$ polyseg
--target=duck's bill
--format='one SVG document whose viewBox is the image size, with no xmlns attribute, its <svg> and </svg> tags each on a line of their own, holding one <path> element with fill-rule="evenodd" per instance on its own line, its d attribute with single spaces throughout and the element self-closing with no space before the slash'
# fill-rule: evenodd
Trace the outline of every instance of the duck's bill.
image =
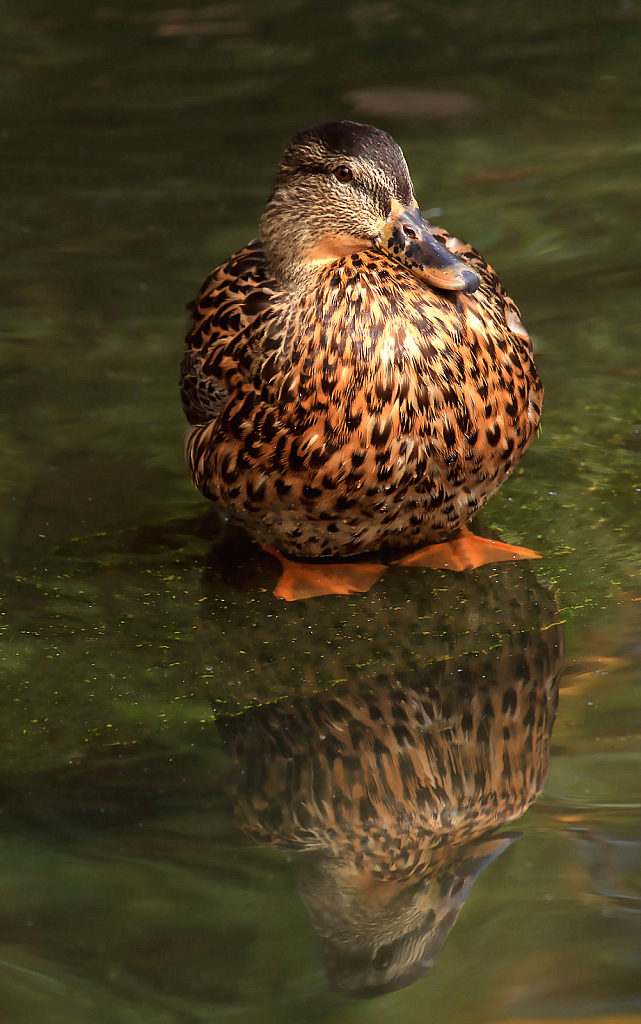
<svg viewBox="0 0 641 1024">
<path fill-rule="evenodd" d="M 418 278 L 437 288 L 472 293 L 480 286 L 480 277 L 466 262 L 453 254 L 434 237 L 427 223 L 423 220 L 417 207 L 402 207 L 398 203 L 390 215 L 376 244 L 391 257 L 410 269 Z"/>
</svg>

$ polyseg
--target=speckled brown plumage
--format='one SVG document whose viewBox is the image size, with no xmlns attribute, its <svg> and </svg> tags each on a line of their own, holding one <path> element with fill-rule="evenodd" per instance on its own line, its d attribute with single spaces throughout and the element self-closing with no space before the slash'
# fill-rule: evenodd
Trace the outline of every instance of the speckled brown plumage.
<svg viewBox="0 0 641 1024">
<path fill-rule="evenodd" d="M 461 264 L 477 271 L 481 284 L 472 294 L 432 287 L 386 251 L 369 247 L 314 265 L 303 284 L 275 279 L 258 238 L 212 273 L 199 294 L 182 369 L 182 400 L 192 428 L 185 447 L 195 487 L 238 520 L 261 542 L 274 542 L 283 552 L 306 557 L 356 554 L 385 547 L 406 547 L 443 538 L 472 517 L 510 473 L 538 430 L 543 393 L 532 359 L 531 345 L 518 313 L 493 271 L 477 252 L 439 228 L 429 227 L 432 236 Z M 401 182 L 395 191 L 405 203 L 411 184 Z M 392 194 L 381 214 L 399 202 Z"/>
</svg>

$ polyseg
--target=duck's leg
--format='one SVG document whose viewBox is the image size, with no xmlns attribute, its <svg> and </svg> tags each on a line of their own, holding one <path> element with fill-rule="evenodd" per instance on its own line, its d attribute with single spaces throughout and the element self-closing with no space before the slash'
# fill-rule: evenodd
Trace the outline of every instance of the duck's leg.
<svg viewBox="0 0 641 1024">
<path fill-rule="evenodd" d="M 344 595 L 367 591 L 380 579 L 387 569 L 386 565 L 367 563 L 317 563 L 295 562 L 286 558 L 272 546 L 264 546 L 263 550 L 277 558 L 282 565 L 282 574 L 273 592 L 276 597 L 291 601 L 332 594 Z"/>
<path fill-rule="evenodd" d="M 397 560 L 393 564 L 409 567 L 435 568 L 462 571 L 501 561 L 513 561 L 522 559 L 541 558 L 540 554 L 533 550 L 474 535 L 468 528 L 462 527 L 454 539 L 429 545 Z"/>
</svg>

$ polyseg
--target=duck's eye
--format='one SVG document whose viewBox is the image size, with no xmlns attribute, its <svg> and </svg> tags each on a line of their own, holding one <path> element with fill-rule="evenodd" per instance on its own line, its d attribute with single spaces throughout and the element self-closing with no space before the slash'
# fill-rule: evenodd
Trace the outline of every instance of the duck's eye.
<svg viewBox="0 0 641 1024">
<path fill-rule="evenodd" d="M 351 169 L 345 165 L 341 165 L 335 169 L 334 174 L 337 179 L 342 183 L 347 183 L 351 181 L 353 177 Z"/>
</svg>

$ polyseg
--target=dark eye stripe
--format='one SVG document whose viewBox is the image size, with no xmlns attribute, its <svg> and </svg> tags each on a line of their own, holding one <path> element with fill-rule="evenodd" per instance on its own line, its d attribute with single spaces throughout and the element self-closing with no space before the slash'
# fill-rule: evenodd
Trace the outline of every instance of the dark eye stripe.
<svg viewBox="0 0 641 1024">
<path fill-rule="evenodd" d="M 313 164 L 302 164 L 297 167 L 295 173 L 311 175 L 336 176 L 338 171 L 341 167 L 345 167 L 349 171 L 352 176 L 352 179 L 344 179 L 347 180 L 353 180 L 353 172 L 345 165 L 340 165 L 337 167 L 328 166 L 320 164 Z"/>
<path fill-rule="evenodd" d="M 325 175 L 331 173 L 332 169 L 320 164 L 301 164 L 296 167 L 294 171 L 295 174 L 307 174 L 312 175 L 316 174 L 321 175 Z"/>
</svg>

